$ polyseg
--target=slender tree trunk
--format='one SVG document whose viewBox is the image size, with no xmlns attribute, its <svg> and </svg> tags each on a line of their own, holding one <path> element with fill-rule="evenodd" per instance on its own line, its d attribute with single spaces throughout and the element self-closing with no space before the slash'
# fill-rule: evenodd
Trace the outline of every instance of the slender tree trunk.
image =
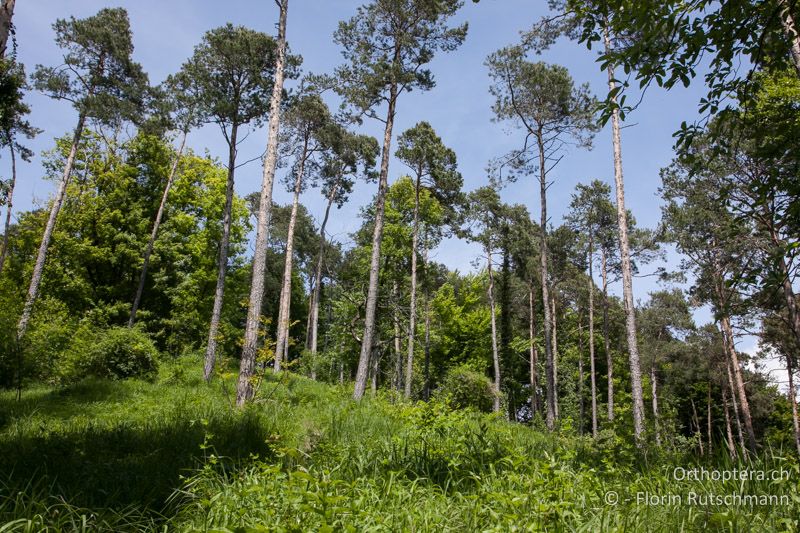
<svg viewBox="0 0 800 533">
<path fill-rule="evenodd" d="M 708 452 L 710 456 L 712 453 L 712 431 L 711 392 L 711 383 L 709 380 L 707 388 L 707 442 Z"/>
<path fill-rule="evenodd" d="M 397 304 L 392 309 L 394 332 L 395 366 L 395 389 L 399 392 L 403 385 L 403 371 L 402 367 L 403 360 L 403 356 L 401 348 L 401 330 L 400 319 Z M 399 286 L 397 280 L 393 280 L 393 293 L 396 302 L 399 302 Z"/>
<path fill-rule="evenodd" d="M 135 322 L 136 316 L 142 297 L 147 275 L 150 259 L 167 202 L 169 193 L 173 184 L 176 171 L 184 150 L 188 131 L 184 130 L 182 134 L 181 144 L 171 166 L 164 189 L 159 207 L 157 211 L 150 236 L 143 255 L 143 262 L 139 282 L 132 306 L 128 324 L 129 328 L 133 326 Z"/>
<path fill-rule="evenodd" d="M 736 457 L 736 449 L 733 436 L 727 397 L 727 386 L 722 387 L 723 404 L 726 426 L 726 441 L 729 452 L 729 456 L 734 461 Z"/>
<path fill-rule="evenodd" d="M 237 149 L 236 147 L 238 131 L 238 125 L 234 123 L 231 129 L 226 190 L 226 198 L 223 216 L 223 224 L 217 263 L 217 277 L 204 366 L 204 379 L 210 382 L 216 361 L 216 352 L 218 341 L 218 334 L 222 308 L 224 300 L 224 289 L 227 270 L 228 252 L 232 222 L 232 210 L 234 191 L 235 162 Z"/>
<path fill-rule="evenodd" d="M 17 338 L 20 342 L 25 336 L 34 304 L 37 298 L 49 246 L 59 213 L 64 200 L 79 144 L 81 140 L 85 121 L 85 116 L 81 113 L 74 133 L 70 150 L 59 186 L 53 201 L 40 245 L 25 303 L 17 327 Z"/>
<path fill-rule="evenodd" d="M 734 417 L 736 425 L 739 444 L 742 451 L 742 454 L 746 459 L 747 455 L 747 449 L 746 447 L 740 420 L 740 413 L 736 396 L 736 389 L 731 369 L 731 364 L 730 360 L 727 356 L 727 348 L 726 351 L 726 368 L 728 383 L 728 387 L 731 392 L 731 397 L 734 413 Z"/>
<path fill-rule="evenodd" d="M 353 397 L 357 400 L 361 399 L 366 388 L 367 374 L 376 321 L 381 246 L 384 222 L 385 198 L 388 185 L 388 176 L 392 134 L 394 122 L 397 96 L 397 84 L 391 84 L 390 93 L 384 136 L 378 192 L 375 207 L 375 217 L 370 266 L 369 282 L 365 313 L 365 327 L 356 375 Z"/>
<path fill-rule="evenodd" d="M 748 401 L 740 365 L 733 341 L 734 339 L 729 317 L 725 314 L 721 319 L 721 323 L 723 330 L 723 338 L 730 361 L 742 416 L 751 451 L 755 452 L 757 448 L 755 435 Z"/>
<path fill-rule="evenodd" d="M 371 389 L 373 398 L 377 393 L 378 381 L 378 377 L 380 365 L 380 351 L 377 346 L 377 336 L 376 339 L 376 345 L 374 348 L 374 352 L 371 358 L 372 363 L 371 374 Z"/>
<path fill-rule="evenodd" d="M 288 227 L 284 269 L 279 306 L 279 312 L 276 335 L 276 346 L 287 350 L 288 346 L 290 314 L 292 273 L 293 269 L 294 239 L 298 209 L 308 143 L 306 141 L 295 179 L 292 208 Z M 274 372 L 280 372 L 284 353 L 276 348 L 274 368 Z"/>
<path fill-rule="evenodd" d="M 532 278 L 529 283 L 529 331 L 530 353 L 529 361 L 530 365 L 530 390 L 531 412 L 532 419 L 536 415 L 539 410 L 538 387 L 538 357 L 537 348 L 535 342 L 535 335 L 534 290 Z"/>
<path fill-rule="evenodd" d="M 547 226 L 547 211 L 546 194 L 547 188 L 544 141 L 540 130 L 536 136 L 539 155 L 539 173 L 541 214 L 540 219 L 540 271 L 542 298 L 544 313 L 543 322 L 545 357 L 545 371 L 547 384 L 546 399 L 546 424 L 548 429 L 554 430 L 557 417 L 555 367 L 552 340 L 552 329 L 548 275 Z"/>
<path fill-rule="evenodd" d="M 619 231 L 619 238 L 623 285 L 623 298 L 626 317 L 626 324 L 631 380 L 631 393 L 633 404 L 633 410 L 634 432 L 637 443 L 641 443 L 644 436 L 644 424 L 645 420 L 643 398 L 641 371 L 636 331 L 635 309 L 632 285 L 632 271 L 629 252 L 627 217 L 625 202 L 620 133 L 620 118 L 618 109 L 614 109 L 611 118 L 612 124 L 614 171 L 616 188 L 617 216 Z M 608 85 L 610 94 L 616 88 L 613 65 L 609 64 L 608 69 Z M 611 45 L 607 27 L 605 33 L 605 50 L 610 51 Z M 612 103 L 616 104 L 616 96 L 611 96 Z"/>
<path fill-rule="evenodd" d="M 338 182 L 330 191 L 324 217 L 320 229 L 320 247 L 315 268 L 314 283 L 311 300 L 310 323 L 310 343 L 309 347 L 312 359 L 316 360 L 318 345 L 318 336 L 319 308 L 321 292 L 322 272 L 326 244 L 325 231 L 329 216 L 338 188 Z"/>
<path fill-rule="evenodd" d="M 264 288 L 264 273 L 266 264 L 267 240 L 271 215 L 273 182 L 278 155 L 278 139 L 280 120 L 280 108 L 283 89 L 286 48 L 286 23 L 289 0 L 279 0 L 280 10 L 278 29 L 277 54 L 273 89 L 270 102 L 270 110 L 269 129 L 266 156 L 264 162 L 254 256 L 251 286 L 247 317 L 237 390 L 237 405 L 241 406 L 253 396 L 254 391 L 251 378 L 255 369 L 258 334 Z"/>
<path fill-rule="evenodd" d="M 613 359 L 610 348 L 608 314 L 608 295 L 607 256 L 604 248 L 602 254 L 601 265 L 603 300 L 603 328 L 604 346 L 607 362 L 607 417 L 609 421 L 614 421 L 614 395 L 613 372 Z"/>
<path fill-rule="evenodd" d="M 703 442 L 701 430 L 698 416 L 694 400 L 690 398 L 691 405 L 692 407 L 693 419 L 695 427 L 695 432 L 698 437 L 698 442 L 700 450 L 700 456 L 705 455 Z"/>
<path fill-rule="evenodd" d="M 559 412 L 559 396 L 558 389 L 559 385 L 558 372 L 558 364 L 559 358 L 558 354 L 557 325 L 556 302 L 555 292 L 551 298 L 552 310 L 551 314 L 552 322 L 552 339 L 553 367 L 554 393 L 554 408 L 556 420 L 560 417 Z"/>
<path fill-rule="evenodd" d="M 423 397 L 426 402 L 430 400 L 430 312 L 427 273 L 428 255 L 427 236 L 423 247 L 423 270 L 425 282 L 424 294 L 425 304 L 424 310 L 425 314 L 425 327 L 424 354 L 425 358 L 424 365 L 424 382 Z"/>
<path fill-rule="evenodd" d="M 660 448 L 661 442 L 659 423 L 658 391 L 657 386 L 657 378 L 655 364 L 655 356 L 653 362 L 651 365 L 650 370 L 650 374 L 652 394 L 652 408 L 654 423 L 654 428 L 656 443 Z"/>
<path fill-rule="evenodd" d="M 0 250 L 0 274 L 2 273 L 8 249 L 9 235 L 13 205 L 13 197 L 16 181 L 16 155 L 14 145 L 13 138 L 10 138 L 9 146 L 10 150 L 12 173 L 8 196 L 7 197 L 7 209 L 2 244 L 2 250 Z"/>
<path fill-rule="evenodd" d="M 11 34 L 13 13 L 15 4 L 15 0 L 2 0 L 0 3 L 0 58 L 4 58 L 6 54 L 9 35 Z"/>
<path fill-rule="evenodd" d="M 406 399 L 410 398 L 413 374 L 413 362 L 415 347 L 416 319 L 417 266 L 418 237 L 419 233 L 419 216 L 420 178 L 418 175 L 415 185 L 415 195 L 413 217 L 411 258 L 411 283 L 410 302 L 409 325 L 405 383 L 404 395 Z"/>
<path fill-rule="evenodd" d="M 500 367 L 495 310 L 494 289 L 494 281 L 492 265 L 491 250 L 487 244 L 486 251 L 488 275 L 489 279 L 488 294 L 490 309 L 491 333 L 494 374 L 494 399 L 493 412 L 500 412 Z"/>
<path fill-rule="evenodd" d="M 787 363 L 788 385 L 788 399 L 790 403 L 792 411 L 792 417 L 795 441 L 799 457 L 800 455 L 800 424 L 798 420 L 797 393 L 794 381 L 794 367 L 792 359 L 792 354 L 786 354 Z"/>
<path fill-rule="evenodd" d="M 578 318 L 578 374 L 577 393 L 579 401 L 579 434 L 583 436 L 584 430 L 585 406 L 583 389 L 584 385 L 583 349 L 582 324 L 582 317 L 579 313 Z"/>
<path fill-rule="evenodd" d="M 791 9 L 791 3 L 787 0 L 779 0 L 781 20 L 785 36 L 788 41 L 791 55 L 798 77 L 800 77 L 800 38 Z"/>
<path fill-rule="evenodd" d="M 590 233 L 589 250 L 589 305 L 588 314 L 590 370 L 591 374 L 590 378 L 591 390 L 592 420 L 592 436 L 596 439 L 598 432 L 597 391 L 596 390 L 596 369 L 594 339 L 594 290 L 593 267 L 593 234 Z"/>
</svg>

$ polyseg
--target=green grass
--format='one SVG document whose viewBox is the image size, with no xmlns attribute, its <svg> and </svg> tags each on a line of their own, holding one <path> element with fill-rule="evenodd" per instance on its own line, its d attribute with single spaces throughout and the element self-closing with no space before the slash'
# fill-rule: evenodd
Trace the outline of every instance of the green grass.
<svg viewBox="0 0 800 533">
<path fill-rule="evenodd" d="M 642 455 L 626 445 L 627 440 L 609 434 L 600 444 L 571 434 L 550 434 L 475 413 L 450 410 L 440 404 L 404 404 L 385 394 L 356 404 L 349 399 L 349 391 L 296 377 L 269 378 L 262 384 L 257 401 L 244 411 L 230 407 L 231 383 L 206 385 L 200 378 L 200 362 L 188 358 L 164 367 L 157 381 L 87 381 L 62 389 L 42 387 L 25 390 L 19 403 L 11 392 L 0 394 L 0 525 L 0 531 L 165 530 L 418 531 L 796 531 L 800 520 L 799 473 L 796 460 L 771 452 L 746 467 L 755 470 L 786 470 L 790 480 L 738 482 L 675 480 L 672 469 L 697 465 L 693 457 L 652 452 Z M 734 505 L 643 505 L 636 502 L 637 491 L 657 495 L 698 493 L 775 495 L 788 497 L 788 505 L 750 507 Z M 720 458 L 705 468 L 722 470 L 743 467 Z M 617 506 L 606 502 L 611 490 L 620 497 Z"/>
</svg>

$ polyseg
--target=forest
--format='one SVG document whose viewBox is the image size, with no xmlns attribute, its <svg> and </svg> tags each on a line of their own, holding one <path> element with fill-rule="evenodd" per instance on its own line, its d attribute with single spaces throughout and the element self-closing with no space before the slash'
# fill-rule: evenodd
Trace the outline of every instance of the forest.
<svg viewBox="0 0 800 533">
<path fill-rule="evenodd" d="M 158 83 L 134 57 L 134 44 L 155 34 L 136 26 L 125 7 L 103 7 L 90 16 L 59 18 L 25 5 L 47 21 L 57 52 L 46 64 L 22 64 L 20 53 L 42 45 L 15 24 L 15 0 L 0 2 L 0 531 L 799 531 L 800 521 L 800 425 L 797 405 L 800 340 L 800 4 L 792 0 L 547 0 L 521 32 L 501 36 L 506 45 L 479 59 L 492 119 L 513 149 L 492 155 L 480 176 L 465 173 L 455 147 L 458 130 L 403 102 L 427 97 L 436 88 L 440 58 L 459 65 L 472 36 L 462 12 L 489 13 L 495 0 L 361 0 L 346 3 L 349 15 L 313 45 L 294 46 L 291 18 L 304 2 L 266 1 L 267 33 L 225 21 L 225 3 L 216 5 L 215 28 L 193 35 L 193 52 Z M 650 97 L 690 88 L 702 95 L 690 109 L 670 109 L 684 121 L 671 137 L 670 160 L 656 176 L 625 175 L 626 144 Z M 604 85 L 580 83 L 581 75 L 552 60 L 563 47 L 589 60 Z M 70 114 L 69 130 L 51 130 L 37 123 L 32 95 Z M 570 158 L 602 147 L 602 166 L 563 185 Z M 624 179 L 657 180 L 658 198 L 626 195 Z M 335 48 L 339 66 L 321 73 L 305 67 L 322 48 Z M 240 173 L 257 166 L 260 186 L 242 194 Z M 464 254 L 459 267 L 436 260 L 445 245 Z M 42 178 L 47 187 L 26 199 L 24 181 Z M 350 205 L 358 212 L 347 235 L 337 230 Z M 636 215 L 657 212 L 657 225 L 638 223 Z M 206 141 L 224 146 L 224 157 L 212 155 Z"/>
</svg>

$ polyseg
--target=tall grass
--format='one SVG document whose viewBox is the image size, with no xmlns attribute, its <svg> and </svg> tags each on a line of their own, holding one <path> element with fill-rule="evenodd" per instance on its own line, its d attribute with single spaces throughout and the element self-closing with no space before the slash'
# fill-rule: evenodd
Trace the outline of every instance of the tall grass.
<svg viewBox="0 0 800 533">
<path fill-rule="evenodd" d="M 256 403 L 242 412 L 231 407 L 222 381 L 208 386 L 200 379 L 198 362 L 188 358 L 165 368 L 156 383 L 89 381 L 64 389 L 39 388 L 26 391 L 19 403 L 9 394 L 0 396 L 0 487 L 0 531 L 77 530 L 229 530 L 255 528 L 290 531 L 428 531 L 776 531 L 797 531 L 800 515 L 797 460 L 772 450 L 749 464 L 733 463 L 725 456 L 699 462 L 690 454 L 640 453 L 612 433 L 599 442 L 566 433 L 554 435 L 468 411 L 452 411 L 440 403 L 409 405 L 385 395 L 353 403 L 347 390 L 295 377 L 265 378 Z M 642 505 L 636 494 L 687 496 L 691 493 L 784 495 L 789 503 L 776 506 L 706 505 Z M 716 469 L 786 470 L 790 479 L 738 481 L 675 479 L 675 467 Z"/>
</svg>

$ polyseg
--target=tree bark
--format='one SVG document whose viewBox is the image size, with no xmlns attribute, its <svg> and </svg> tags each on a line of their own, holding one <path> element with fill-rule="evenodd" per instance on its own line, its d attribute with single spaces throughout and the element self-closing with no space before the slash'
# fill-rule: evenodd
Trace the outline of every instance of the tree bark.
<svg viewBox="0 0 800 533">
<path fill-rule="evenodd" d="M 585 406 L 583 390 L 584 384 L 584 378 L 583 355 L 582 318 L 580 312 L 578 315 L 578 374 L 577 393 L 579 401 L 579 434 L 583 436 L 584 430 Z"/>
<path fill-rule="evenodd" d="M 800 455 L 800 424 L 798 420 L 797 393 L 794 382 L 794 368 L 791 354 L 786 354 L 787 363 L 788 385 L 788 399 L 790 403 L 792 411 L 793 428 L 794 430 L 795 442 L 799 457 Z"/>
<path fill-rule="evenodd" d="M 234 123 L 231 128 L 229 149 L 228 170 L 226 186 L 226 198 L 223 216 L 223 224 L 217 263 L 217 277 L 204 365 L 204 377 L 206 381 L 210 381 L 215 365 L 219 326 L 224 298 L 225 281 L 227 270 L 228 252 L 232 222 L 232 208 L 234 192 L 234 182 L 237 138 L 238 132 L 238 124 Z"/>
<path fill-rule="evenodd" d="M 394 82 L 390 89 L 390 93 L 384 135 L 379 185 L 375 208 L 375 224 L 373 233 L 369 281 L 365 315 L 365 326 L 354 387 L 353 397 L 357 400 L 361 399 L 365 391 L 371 351 L 376 320 L 378 294 L 379 288 L 380 258 L 384 221 L 385 199 L 388 183 L 388 176 L 392 135 L 395 115 L 398 85 Z"/>
<path fill-rule="evenodd" d="M 736 449 L 733 437 L 727 397 L 727 386 L 722 386 L 722 396 L 723 406 L 726 424 L 726 441 L 729 452 L 729 456 L 734 461 L 736 457 Z"/>
<path fill-rule="evenodd" d="M 553 363 L 554 397 L 554 410 L 556 419 L 560 418 L 559 411 L 559 399 L 558 388 L 559 384 L 558 375 L 558 351 L 557 328 L 556 301 L 556 297 L 554 293 L 551 298 L 552 310 L 551 314 L 552 322 L 552 343 Z"/>
<path fill-rule="evenodd" d="M 608 297 L 607 256 L 604 248 L 602 253 L 601 262 L 602 285 L 603 297 L 603 328 L 604 346 L 607 362 L 607 418 L 610 422 L 614 420 L 614 399 L 613 368 L 613 358 L 610 349 L 608 314 Z"/>
<path fill-rule="evenodd" d="M 283 359 L 283 351 L 277 347 L 288 348 L 291 296 L 291 287 L 293 266 L 294 238 L 298 210 L 308 142 L 306 141 L 303 149 L 303 153 L 299 163 L 294 186 L 292 207 L 287 234 L 284 270 L 279 305 L 279 312 L 276 335 L 276 347 L 274 367 L 274 372 L 280 372 Z"/>
<path fill-rule="evenodd" d="M 725 314 L 720 320 L 723 332 L 723 339 L 730 362 L 733 373 L 734 382 L 739 401 L 740 409 L 748 439 L 749 446 L 751 451 L 755 452 L 757 448 L 755 435 L 748 401 L 740 365 L 733 341 L 733 334 L 729 317 Z"/>
<path fill-rule="evenodd" d="M 629 250 L 627 218 L 625 202 L 620 133 L 620 122 L 619 109 L 615 108 L 611 116 L 612 128 L 614 170 L 616 190 L 617 214 L 623 285 L 623 298 L 626 317 L 626 324 L 631 380 L 631 393 L 633 404 L 634 433 L 637 443 L 641 444 L 644 436 L 644 420 L 645 422 L 640 361 L 636 331 L 635 311 L 632 284 L 632 271 Z M 610 94 L 616 87 L 613 65 L 608 65 L 608 85 Z M 611 44 L 607 27 L 605 33 L 605 49 L 610 52 Z M 617 105 L 616 96 L 611 96 L 612 104 Z"/>
<path fill-rule="evenodd" d="M 415 185 L 415 195 L 413 217 L 411 258 L 411 283 L 410 302 L 409 325 L 405 383 L 404 395 L 406 399 L 410 399 L 413 374 L 413 362 L 415 346 L 416 320 L 417 265 L 417 260 L 419 225 L 419 205 L 421 181 L 418 174 Z"/>
<path fill-rule="evenodd" d="M 241 406 L 254 395 L 254 391 L 251 378 L 255 369 L 259 326 L 264 288 L 264 273 L 266 264 L 267 244 L 272 204 L 272 193 L 278 153 L 278 138 L 280 122 L 280 108 L 283 89 L 286 51 L 286 24 L 289 0 L 280 0 L 280 10 L 278 30 L 277 53 L 274 84 L 270 102 L 270 111 L 269 128 L 266 157 L 264 162 L 254 256 L 251 286 L 247 317 L 237 390 L 237 405 Z"/>
<path fill-rule="evenodd" d="M 538 355 L 535 340 L 534 292 L 534 290 L 532 278 L 529 283 L 529 331 L 530 353 L 529 361 L 530 365 L 530 385 L 531 417 L 533 418 L 539 410 L 538 385 Z"/>
<path fill-rule="evenodd" d="M 800 39 L 793 15 L 792 15 L 790 2 L 787 0 L 779 0 L 781 20 L 785 36 L 789 43 L 790 52 L 798 77 L 800 77 Z"/>
<path fill-rule="evenodd" d="M 739 443 L 742 453 L 745 458 L 748 456 L 740 420 L 740 414 L 736 397 L 734 381 L 731 369 L 731 364 L 730 360 L 727 356 L 727 347 L 725 351 L 726 355 L 726 362 L 725 360 L 728 383 L 728 387 L 731 392 L 731 397 L 734 413 L 734 418 L 736 426 Z"/>
<path fill-rule="evenodd" d="M 20 341 L 24 338 L 35 302 L 37 298 L 47 254 L 48 249 L 60 210 L 66 195 L 67 188 L 77 152 L 82 136 L 86 116 L 81 112 L 74 134 L 70 150 L 59 186 L 53 201 L 38 252 L 31 279 L 26 299 L 17 328 L 17 340 Z"/>
<path fill-rule="evenodd" d="M 593 235 L 590 231 L 589 250 L 589 289 L 589 304 L 588 315 L 590 370 L 591 374 L 590 378 L 592 417 L 592 436 L 596 439 L 598 432 L 597 395 L 596 388 L 596 370 L 594 340 L 594 290 L 593 267 Z"/>
<path fill-rule="evenodd" d="M 177 169 L 185 147 L 188 131 L 183 131 L 181 143 L 171 166 L 162 196 L 160 204 L 156 214 L 151 233 L 143 255 L 143 262 L 139 282 L 132 306 L 128 324 L 128 327 L 132 327 L 135 322 L 136 316 L 142 297 L 151 255 L 154 247 L 160 225 Z"/>
<path fill-rule="evenodd" d="M 425 305 L 424 309 L 425 315 L 425 329 L 424 352 L 425 361 L 424 362 L 424 378 L 423 399 L 427 402 L 430 398 L 430 319 L 430 301 L 428 289 L 427 271 L 428 259 L 427 232 L 426 233 L 426 238 L 423 244 L 423 269 L 425 284 L 424 293 Z"/>
<path fill-rule="evenodd" d="M 494 283 L 492 266 L 491 249 L 487 244 L 486 250 L 488 275 L 489 278 L 488 295 L 490 306 L 491 335 L 493 359 L 494 377 L 494 397 L 493 412 L 500 412 L 500 367 L 495 310 L 494 289 Z"/>
<path fill-rule="evenodd" d="M 13 206 L 13 197 L 16 181 L 16 155 L 13 138 L 10 138 L 9 147 L 10 151 L 12 174 L 8 197 L 7 198 L 7 209 L 2 244 L 2 249 L 0 252 L 0 274 L 2 273 L 8 249 L 9 235 L 9 231 L 11 223 L 11 218 Z"/>
<path fill-rule="evenodd" d="M 709 380 L 707 387 L 707 442 L 708 452 L 710 456 L 712 452 L 712 423 L 711 400 L 711 383 Z"/>
<path fill-rule="evenodd" d="M 541 286 L 544 315 L 543 321 L 545 356 L 545 371 L 547 384 L 546 401 L 546 424 L 549 431 L 554 429 L 557 416 L 556 397 L 556 383 L 554 371 L 555 367 L 552 343 L 552 329 L 548 275 L 547 242 L 547 213 L 546 192 L 547 188 L 544 141 L 540 130 L 536 136 L 539 155 L 540 209 L 540 266 Z"/>
<path fill-rule="evenodd" d="M 320 229 L 320 247 L 315 268 L 315 272 L 312 291 L 309 321 L 309 349 L 313 360 L 311 364 L 315 364 L 318 348 L 319 305 L 321 294 L 322 270 L 324 262 L 324 255 L 326 244 L 325 231 L 331 209 L 338 187 L 338 183 L 332 187 L 328 197 L 328 201 L 322 223 Z"/>
<path fill-rule="evenodd" d="M 400 338 L 401 334 L 400 318 L 396 304 L 393 308 L 394 344 L 395 354 L 395 389 L 399 392 L 403 385 L 403 357 Z M 399 300 L 399 288 L 397 280 L 393 280 L 393 294 L 397 303 Z"/>
<path fill-rule="evenodd" d="M 654 430 L 656 443 L 660 448 L 661 442 L 659 423 L 659 410 L 658 403 L 657 378 L 655 364 L 655 356 L 652 365 L 651 363 L 650 373 L 652 396 L 652 408 L 654 423 Z"/>
<path fill-rule="evenodd" d="M 8 39 L 10 34 L 12 34 L 12 21 L 15 4 L 15 0 L 2 0 L 0 3 L 0 58 L 4 58 L 6 55 Z"/>
</svg>

